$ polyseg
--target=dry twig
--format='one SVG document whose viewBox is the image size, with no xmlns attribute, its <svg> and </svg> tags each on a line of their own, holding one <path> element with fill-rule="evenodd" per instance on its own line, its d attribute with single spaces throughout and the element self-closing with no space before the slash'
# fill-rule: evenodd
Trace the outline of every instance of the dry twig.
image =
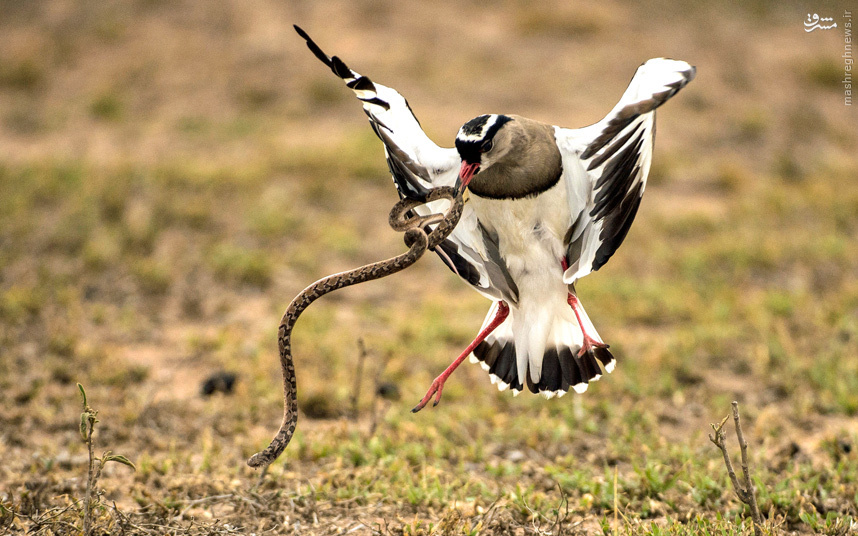
<svg viewBox="0 0 858 536">
<path fill-rule="evenodd" d="M 358 338 L 357 343 L 359 352 L 358 356 L 357 371 L 356 369 L 355 380 L 350 401 L 351 408 L 350 415 L 351 420 L 357 420 L 359 411 L 358 410 L 359 397 L 363 372 L 363 368 L 368 354 L 363 338 Z"/>
<path fill-rule="evenodd" d="M 382 391 L 382 378 L 388 362 L 389 356 L 380 358 L 375 373 L 373 388 L 373 395 L 370 426 L 369 431 L 369 436 L 374 436 L 378 425 L 379 419 L 383 417 L 386 411 L 385 400 Z M 378 408 L 381 404 L 381 409 Z"/>
<path fill-rule="evenodd" d="M 742 502 L 750 507 L 754 526 L 755 536 L 761 536 L 762 518 L 756 499 L 756 490 L 750 475 L 747 453 L 747 444 L 741 427 L 737 401 L 733 401 L 732 410 L 737 437 L 740 445 L 743 477 L 744 483 L 740 485 L 726 446 L 725 435 L 723 428 L 730 416 L 725 417 L 718 425 L 712 424 L 715 435 L 710 434 L 709 438 L 722 452 L 727 471 L 737 496 Z"/>
</svg>

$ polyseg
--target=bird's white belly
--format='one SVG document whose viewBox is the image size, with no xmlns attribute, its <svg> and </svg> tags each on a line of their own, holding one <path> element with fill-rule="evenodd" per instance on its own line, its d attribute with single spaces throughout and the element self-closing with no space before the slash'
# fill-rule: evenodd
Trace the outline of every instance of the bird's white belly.
<svg viewBox="0 0 858 536">
<path fill-rule="evenodd" d="M 561 182 L 546 192 L 531 198 L 508 200 L 485 199 L 472 194 L 469 201 L 485 229 L 498 237 L 499 252 L 519 290 L 520 301 L 541 300 L 558 293 L 565 299 L 565 285 L 562 281 L 561 259 L 564 254 L 563 237 L 570 224 L 570 213 L 566 197 L 566 188 Z"/>
</svg>

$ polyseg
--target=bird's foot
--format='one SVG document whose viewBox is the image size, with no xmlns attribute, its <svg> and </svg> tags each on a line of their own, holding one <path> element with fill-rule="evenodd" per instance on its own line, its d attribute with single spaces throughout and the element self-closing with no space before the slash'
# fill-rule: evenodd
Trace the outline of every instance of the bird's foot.
<svg viewBox="0 0 858 536">
<path fill-rule="evenodd" d="M 578 357 L 582 357 L 586 354 L 591 353 L 596 348 L 608 349 L 609 345 L 599 340 L 595 339 L 591 337 L 585 333 L 583 343 L 578 353 Z"/>
<path fill-rule="evenodd" d="M 493 319 L 451 365 L 435 379 L 424 397 L 412 410 L 413 414 L 424 408 L 434 394 L 435 400 L 432 407 L 439 405 L 444 385 L 448 378 L 455 370 L 493 330 L 505 320 L 509 313 L 509 307 L 505 302 L 501 301 L 497 303 L 497 311 Z"/>
<path fill-rule="evenodd" d="M 435 400 L 433 404 L 433 407 L 437 406 L 440 402 L 444 385 L 448 375 L 442 374 L 435 378 L 426 394 L 420 402 L 412 409 L 412 413 L 416 413 L 425 407 L 434 394 L 435 396 Z"/>
</svg>

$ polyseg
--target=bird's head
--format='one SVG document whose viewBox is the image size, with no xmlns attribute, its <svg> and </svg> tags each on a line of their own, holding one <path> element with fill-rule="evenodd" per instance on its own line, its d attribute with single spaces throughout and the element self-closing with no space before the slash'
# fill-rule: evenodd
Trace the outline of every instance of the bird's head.
<svg viewBox="0 0 858 536">
<path fill-rule="evenodd" d="M 503 142 L 503 127 L 514 119 L 505 115 L 492 114 L 479 116 L 465 123 L 458 132 L 455 143 L 462 162 L 459 174 L 460 189 L 464 190 L 476 173 L 486 169 L 503 157 L 509 149 L 510 145 Z"/>
</svg>

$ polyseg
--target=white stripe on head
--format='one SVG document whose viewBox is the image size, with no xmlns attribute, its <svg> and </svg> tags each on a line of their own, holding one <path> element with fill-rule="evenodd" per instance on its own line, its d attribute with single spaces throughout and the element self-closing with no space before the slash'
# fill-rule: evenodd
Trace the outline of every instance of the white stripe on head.
<svg viewBox="0 0 858 536">
<path fill-rule="evenodd" d="M 481 115 L 469 121 L 462 126 L 457 135 L 457 140 L 465 141 L 478 142 L 484 140 L 487 132 L 498 122 L 499 114 Z"/>
</svg>

